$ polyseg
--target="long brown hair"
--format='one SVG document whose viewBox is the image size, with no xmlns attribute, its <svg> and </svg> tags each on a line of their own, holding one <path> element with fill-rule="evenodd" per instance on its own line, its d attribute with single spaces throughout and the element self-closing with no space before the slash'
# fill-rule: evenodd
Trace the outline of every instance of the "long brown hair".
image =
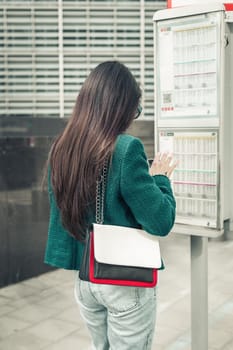
<svg viewBox="0 0 233 350">
<path fill-rule="evenodd" d="M 57 204 L 60 210 L 63 225 L 73 236 L 79 240 L 84 240 L 89 213 L 94 208 L 95 198 L 96 180 L 98 176 L 99 169 L 103 166 L 105 159 L 111 157 L 117 136 L 125 131 L 129 126 L 134 118 L 141 94 L 139 87 L 129 69 L 121 63 L 116 61 L 108 61 L 98 65 L 89 75 L 83 85 L 76 100 L 72 116 L 62 134 L 57 138 L 52 147 L 49 160 L 51 171 L 51 181 Z"/>
</svg>

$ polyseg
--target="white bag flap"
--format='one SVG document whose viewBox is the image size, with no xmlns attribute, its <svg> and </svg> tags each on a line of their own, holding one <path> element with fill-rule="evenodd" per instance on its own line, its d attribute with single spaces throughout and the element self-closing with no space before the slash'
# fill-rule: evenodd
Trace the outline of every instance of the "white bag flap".
<svg viewBox="0 0 233 350">
<path fill-rule="evenodd" d="M 130 266 L 154 268 L 161 268 L 161 258 L 158 238 L 140 229 L 119 226 L 109 225 L 93 224 L 94 228 L 94 247 L 95 259 L 99 262 L 108 264 Z"/>
</svg>

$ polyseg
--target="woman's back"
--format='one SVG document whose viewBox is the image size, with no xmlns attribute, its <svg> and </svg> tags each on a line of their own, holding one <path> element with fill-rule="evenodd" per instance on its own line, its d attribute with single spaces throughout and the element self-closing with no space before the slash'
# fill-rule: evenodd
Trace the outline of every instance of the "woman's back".
<svg viewBox="0 0 233 350">
<path fill-rule="evenodd" d="M 76 270 L 75 296 L 91 334 L 95 350 L 150 350 L 155 322 L 156 288 L 145 288 L 98 285 L 80 280 L 78 271 L 81 265 L 85 243 L 86 230 L 95 220 L 96 193 L 96 183 L 103 168 L 107 162 L 108 173 L 104 204 L 104 224 L 141 228 L 153 235 L 165 236 L 170 232 L 175 219 L 175 203 L 169 178 L 175 166 L 170 163 L 172 159 L 169 155 L 157 156 L 150 170 L 141 140 L 124 133 L 133 120 L 139 116 L 141 109 L 139 103 L 141 95 L 140 89 L 130 71 L 121 62 L 103 62 L 94 69 L 86 80 L 77 98 L 72 117 L 62 134 L 54 141 L 49 158 L 48 183 L 50 206 L 50 218 L 45 257 L 45 262 L 57 267 Z"/>
<path fill-rule="evenodd" d="M 159 175 L 152 177 L 149 173 L 148 165 L 143 146 L 140 140 L 130 135 L 122 134 L 117 139 L 109 169 L 104 212 L 104 224 L 120 225 L 122 226 L 143 228 L 149 233 L 163 236 L 169 233 L 174 222 L 175 216 L 175 202 L 170 185 L 170 180 L 165 176 Z M 50 222 L 45 262 L 61 268 L 75 269 L 79 269 L 82 256 L 83 244 L 72 237 L 63 227 L 61 221 L 60 213 L 56 203 L 51 185 L 49 180 L 49 189 L 51 210 L 50 215 Z M 95 208 L 93 208 L 88 224 L 95 222 Z"/>
</svg>

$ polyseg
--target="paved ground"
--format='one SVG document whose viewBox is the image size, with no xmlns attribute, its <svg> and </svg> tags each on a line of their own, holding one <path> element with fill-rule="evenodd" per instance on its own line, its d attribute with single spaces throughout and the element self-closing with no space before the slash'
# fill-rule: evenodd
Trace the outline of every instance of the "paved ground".
<svg viewBox="0 0 233 350">
<path fill-rule="evenodd" d="M 0 289 L 0 350 L 36 350 L 40 349 L 51 350 L 86 350 L 91 348 L 88 333 L 79 314 L 78 308 L 73 297 L 73 286 L 74 272 L 58 270 L 5 288 Z M 191 349 L 190 320 L 190 259 L 189 238 L 181 235 L 171 235 L 163 240 L 162 245 L 163 254 L 166 266 L 166 270 L 160 274 L 160 282 L 158 294 L 158 310 L 156 330 L 156 336 L 154 340 L 153 350 L 186 350 Z M 208 350 L 233 350 L 233 241 L 210 241 L 208 246 L 209 256 L 209 343 Z"/>
</svg>

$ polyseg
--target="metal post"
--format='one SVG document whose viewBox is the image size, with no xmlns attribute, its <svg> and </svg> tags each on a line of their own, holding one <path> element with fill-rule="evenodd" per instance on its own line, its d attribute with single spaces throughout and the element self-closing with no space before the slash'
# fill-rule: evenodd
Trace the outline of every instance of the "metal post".
<svg viewBox="0 0 233 350">
<path fill-rule="evenodd" d="M 191 324 L 192 350 L 208 350 L 208 237 L 196 236 L 191 236 Z"/>
</svg>

